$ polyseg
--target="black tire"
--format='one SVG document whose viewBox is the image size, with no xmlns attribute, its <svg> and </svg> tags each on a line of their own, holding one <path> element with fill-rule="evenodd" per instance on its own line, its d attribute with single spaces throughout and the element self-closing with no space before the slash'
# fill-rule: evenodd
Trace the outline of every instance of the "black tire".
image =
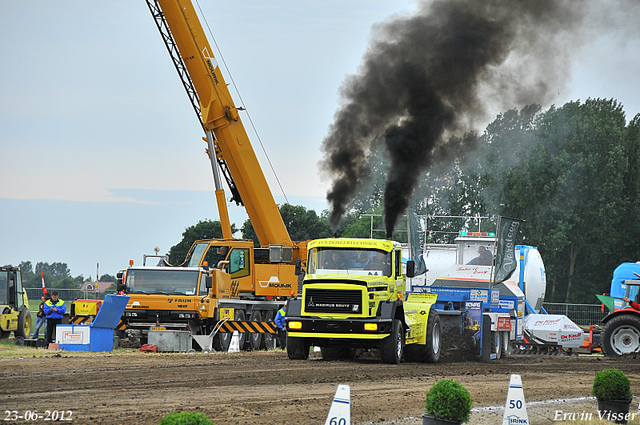
<svg viewBox="0 0 640 425">
<path fill-rule="evenodd" d="M 640 351 L 640 317 L 633 314 L 624 313 L 616 316 L 609 320 L 602 328 L 601 339 L 600 345 L 605 355 L 612 356 L 634 353 Z"/>
<path fill-rule="evenodd" d="M 11 332 L 0 329 L 0 339 L 5 339 L 9 338 Z"/>
<path fill-rule="evenodd" d="M 502 350 L 501 333 L 496 331 L 491 331 L 491 353 L 494 354 L 496 359 L 500 359 Z"/>
<path fill-rule="evenodd" d="M 286 348 L 289 359 L 296 360 L 305 360 L 308 358 L 310 345 L 306 341 L 304 338 L 290 337 L 287 334 L 286 344 Z"/>
<path fill-rule="evenodd" d="M 380 347 L 381 358 L 382 362 L 390 364 L 399 364 L 402 358 L 405 344 L 405 337 L 402 324 L 399 319 L 394 319 L 392 325 L 391 333 L 387 338 L 382 339 Z"/>
<path fill-rule="evenodd" d="M 510 352 L 511 345 L 510 342 L 510 332 L 506 331 L 503 331 L 502 334 L 502 341 L 501 339 L 502 345 L 502 357 L 505 358 L 509 356 Z"/>
<path fill-rule="evenodd" d="M 28 338 L 31 331 L 31 317 L 30 310 L 26 307 L 19 308 L 18 327 L 15 331 L 15 337 Z"/>
<path fill-rule="evenodd" d="M 213 343 L 213 347 L 216 351 L 220 351 L 224 352 L 228 351 L 232 337 L 232 333 L 228 332 L 217 332 L 214 338 Z"/>
<path fill-rule="evenodd" d="M 244 332 L 240 333 L 239 331 L 239 346 L 241 351 L 246 350 L 246 346 L 249 339 L 249 334 Z M 235 315 L 235 321 L 246 321 L 246 314 L 244 310 L 236 310 Z"/>
<path fill-rule="evenodd" d="M 323 360 L 328 360 L 343 359 L 348 358 L 351 350 L 347 347 L 321 347 L 321 352 Z"/>
<path fill-rule="evenodd" d="M 434 310 L 430 310 L 427 325 L 427 336 L 425 344 L 410 344 L 405 347 L 405 360 L 412 362 L 432 363 L 436 363 L 439 361 L 441 354 L 442 339 L 440 322 L 438 313 Z"/>
<path fill-rule="evenodd" d="M 248 339 L 249 337 L 249 344 L 252 351 L 257 351 L 261 349 L 263 338 L 264 333 L 250 333 Z M 251 322 L 262 322 L 262 315 L 260 311 L 254 310 L 251 314 Z"/>
<path fill-rule="evenodd" d="M 273 350 L 276 348 L 277 334 L 266 333 L 262 339 L 262 341 L 260 349 L 269 350 Z M 275 314 L 273 310 L 267 310 L 264 315 L 264 322 L 274 323 Z"/>
</svg>

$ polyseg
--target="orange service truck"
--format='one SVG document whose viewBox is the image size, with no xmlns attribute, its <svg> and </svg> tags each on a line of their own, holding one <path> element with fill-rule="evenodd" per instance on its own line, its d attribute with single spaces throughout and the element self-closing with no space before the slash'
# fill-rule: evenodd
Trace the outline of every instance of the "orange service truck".
<svg viewBox="0 0 640 425">
<path fill-rule="evenodd" d="M 223 235 L 222 239 L 195 241 L 181 267 L 172 267 L 164 261 L 158 267 L 132 266 L 122 272 L 120 286 L 131 298 L 122 318 L 128 334 L 145 341 L 149 329 L 189 329 L 196 335 L 209 334 L 221 320 L 260 322 L 272 322 L 277 311 L 291 294 L 298 294 L 299 274 L 306 261 L 306 242 L 293 242 L 290 237 L 260 166 L 243 124 L 192 3 L 188 0 L 146 0 L 206 136 L 207 152 L 211 165 Z M 229 186 L 233 201 L 245 208 L 262 247 L 255 249 L 252 241 L 232 238 L 221 174 Z M 241 333 L 240 347 L 257 350 L 273 341 L 273 333 Z M 228 349 L 232 333 L 220 332 L 215 335 L 213 347 L 219 350 Z"/>
</svg>

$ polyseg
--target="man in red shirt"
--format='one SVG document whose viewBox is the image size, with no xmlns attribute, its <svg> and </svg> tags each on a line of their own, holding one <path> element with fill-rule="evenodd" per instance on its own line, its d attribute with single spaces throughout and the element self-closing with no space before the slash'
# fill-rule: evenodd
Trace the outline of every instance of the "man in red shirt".
<svg viewBox="0 0 640 425">
<path fill-rule="evenodd" d="M 640 304 L 637 303 L 631 300 L 627 297 L 622 297 L 622 300 L 630 304 L 631 308 L 632 308 L 635 310 L 640 311 Z"/>
</svg>

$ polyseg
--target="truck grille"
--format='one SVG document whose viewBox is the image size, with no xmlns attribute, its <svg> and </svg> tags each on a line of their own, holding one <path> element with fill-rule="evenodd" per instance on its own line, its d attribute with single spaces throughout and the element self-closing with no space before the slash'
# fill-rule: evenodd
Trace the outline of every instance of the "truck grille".
<svg viewBox="0 0 640 425">
<path fill-rule="evenodd" d="M 362 314 L 362 291 L 358 290 L 317 289 L 308 288 L 305 292 L 305 301 L 304 310 L 308 313 L 331 313 L 358 314 Z"/>
</svg>

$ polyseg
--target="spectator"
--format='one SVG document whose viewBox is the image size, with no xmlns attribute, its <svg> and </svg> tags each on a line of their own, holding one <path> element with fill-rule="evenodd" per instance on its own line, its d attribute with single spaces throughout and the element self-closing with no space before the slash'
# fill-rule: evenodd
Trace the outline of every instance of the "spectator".
<svg viewBox="0 0 640 425">
<path fill-rule="evenodd" d="M 45 324 L 46 320 L 44 309 L 45 302 L 51 298 L 48 293 L 41 297 L 42 301 L 39 306 L 39 309 L 37 314 L 36 325 L 35 330 L 31 338 L 34 339 L 38 338 L 41 327 Z M 45 335 L 46 333 L 46 325 L 45 327 Z"/>
<path fill-rule="evenodd" d="M 285 304 L 277 313 L 274 321 L 276 326 L 278 329 L 278 336 L 281 348 L 286 350 L 286 335 L 285 322 L 286 310 L 287 306 L 285 302 Z"/>
<path fill-rule="evenodd" d="M 56 328 L 58 324 L 61 324 L 63 316 L 66 311 L 66 306 L 63 300 L 59 299 L 57 291 L 53 291 L 51 295 L 51 299 L 46 301 L 43 309 L 47 320 L 46 333 L 46 340 L 48 343 L 52 343 L 55 336 Z"/>
</svg>

